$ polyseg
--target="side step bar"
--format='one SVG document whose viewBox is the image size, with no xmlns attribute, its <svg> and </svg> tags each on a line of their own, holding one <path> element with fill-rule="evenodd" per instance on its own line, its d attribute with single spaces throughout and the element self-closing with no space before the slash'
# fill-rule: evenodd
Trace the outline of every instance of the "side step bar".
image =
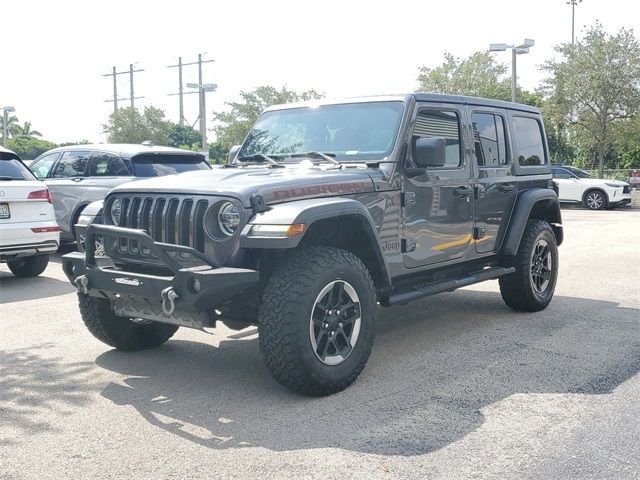
<svg viewBox="0 0 640 480">
<path fill-rule="evenodd" d="M 463 277 L 444 281 L 425 284 L 414 287 L 409 290 L 394 293 L 380 300 L 380 304 L 385 307 L 405 303 L 420 298 L 440 293 L 453 291 L 459 288 L 481 282 L 487 280 L 494 279 L 515 272 L 515 267 L 493 267 L 470 273 Z"/>
</svg>

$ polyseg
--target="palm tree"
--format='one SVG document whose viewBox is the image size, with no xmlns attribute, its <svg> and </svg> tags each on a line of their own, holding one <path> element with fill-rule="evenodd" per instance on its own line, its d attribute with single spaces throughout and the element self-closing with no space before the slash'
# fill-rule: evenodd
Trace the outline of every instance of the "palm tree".
<svg viewBox="0 0 640 480">
<path fill-rule="evenodd" d="M 22 128 L 19 124 L 18 118 L 14 115 L 10 115 L 12 116 L 8 116 L 7 120 L 8 136 L 10 137 L 14 137 L 17 135 L 19 135 L 22 130 Z M 4 130 L 4 116 L 0 115 L 0 134 L 3 134 Z"/>
<path fill-rule="evenodd" d="M 17 134 L 17 136 L 26 137 L 42 137 L 41 133 L 35 130 L 32 130 L 31 126 L 31 122 L 27 121 L 26 121 L 23 126 L 19 126 L 19 130 L 20 130 Z"/>
</svg>

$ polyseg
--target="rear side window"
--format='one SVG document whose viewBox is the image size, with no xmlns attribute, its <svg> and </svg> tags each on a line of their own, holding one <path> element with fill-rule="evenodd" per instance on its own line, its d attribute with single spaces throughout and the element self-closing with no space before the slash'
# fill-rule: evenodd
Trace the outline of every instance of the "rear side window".
<svg viewBox="0 0 640 480">
<path fill-rule="evenodd" d="M 518 162 L 521 166 L 531 166 L 544 165 L 546 161 L 543 143 L 542 131 L 540 123 L 535 119 L 526 117 L 514 116 L 512 122 L 515 145 L 516 155 Z"/>
<path fill-rule="evenodd" d="M 91 154 L 90 161 L 89 176 L 129 176 L 130 174 L 122 159 L 118 155 L 102 152 L 94 152 Z"/>
<path fill-rule="evenodd" d="M 36 180 L 30 170 L 17 159 L 0 159 L 0 180 Z"/>
<path fill-rule="evenodd" d="M 89 157 L 89 153 L 85 151 L 68 151 L 63 154 L 61 159 L 55 167 L 52 177 L 56 178 L 67 178 L 84 176 L 86 171 Z"/>
<path fill-rule="evenodd" d="M 134 175 L 138 177 L 152 177 L 176 174 L 189 171 L 198 170 L 207 170 L 211 168 L 202 155 L 176 155 L 168 154 L 164 155 L 144 154 L 133 157 L 133 161 Z"/>
<path fill-rule="evenodd" d="M 446 146 L 445 166 L 437 168 L 454 168 L 460 166 L 462 157 L 461 153 L 460 128 L 459 116 L 456 112 L 435 110 L 423 110 L 418 113 L 415 123 L 413 134 L 414 146 L 416 138 L 444 138 Z"/>
<path fill-rule="evenodd" d="M 508 164 L 506 152 L 506 147 L 504 125 L 503 120 L 501 116 L 487 113 L 473 113 L 472 118 L 475 152 L 476 160 L 479 167 L 490 167 L 503 166 Z"/>
</svg>

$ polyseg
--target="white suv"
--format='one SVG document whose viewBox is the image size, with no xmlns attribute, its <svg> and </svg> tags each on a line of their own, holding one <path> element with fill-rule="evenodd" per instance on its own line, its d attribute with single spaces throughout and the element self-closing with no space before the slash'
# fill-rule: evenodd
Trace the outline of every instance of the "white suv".
<svg viewBox="0 0 640 480">
<path fill-rule="evenodd" d="M 596 210 L 606 208 L 610 209 L 631 203 L 631 193 L 629 184 L 621 181 L 613 180 L 596 179 L 587 173 L 574 167 L 564 166 L 552 166 L 553 179 L 558 185 L 560 202 L 580 204 L 589 209 Z"/>
<path fill-rule="evenodd" d="M 60 238 L 60 230 L 55 220 L 52 202 L 48 188 L 34 176 L 15 153 L 0 147 L 0 262 L 6 262 L 12 273 L 19 277 L 30 277 L 40 275 L 45 269 L 49 260 L 49 255 L 58 249 Z"/>
</svg>

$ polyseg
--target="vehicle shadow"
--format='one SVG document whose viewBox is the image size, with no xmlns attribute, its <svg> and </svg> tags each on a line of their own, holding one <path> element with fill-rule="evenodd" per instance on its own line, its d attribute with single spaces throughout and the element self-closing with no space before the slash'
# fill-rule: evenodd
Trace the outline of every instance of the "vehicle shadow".
<svg viewBox="0 0 640 480">
<path fill-rule="evenodd" d="M 28 278 L 20 278 L 13 275 L 10 272 L 0 271 L 0 304 L 5 304 L 22 301 L 47 298 L 71 293 L 76 290 L 69 282 L 46 276 L 48 271 L 39 276 Z M 48 269 L 61 267 L 49 265 Z"/>
<path fill-rule="evenodd" d="M 55 418 L 59 421 L 64 415 L 73 413 L 77 407 L 90 403 L 90 395 L 98 388 L 93 379 L 92 372 L 95 368 L 94 362 L 85 362 L 65 363 L 63 358 L 47 356 L 47 351 L 55 347 L 52 342 L 26 348 L 14 350 L 0 350 L 0 410 L 1 426 L 9 430 L 16 430 L 23 435 L 31 435 L 38 431 L 55 429 L 56 425 L 51 423 L 51 413 L 55 413 Z M 4 438 L 0 435 L 0 445 L 12 443 L 9 437 Z"/>
<path fill-rule="evenodd" d="M 344 391 L 324 399 L 299 396 L 276 384 L 262 363 L 255 337 L 223 341 L 217 346 L 176 339 L 155 350 L 131 354 L 110 350 L 95 359 L 99 367 L 127 375 L 122 385 L 110 383 L 101 394 L 118 405 L 131 405 L 152 425 L 209 448 L 235 448 L 251 445 L 278 451 L 330 447 L 375 454 L 411 456 L 434 451 L 456 441 L 478 428 L 484 421 L 483 408 L 517 393 L 564 393 L 607 394 L 640 370 L 640 333 L 638 309 L 619 307 L 617 303 L 557 296 L 546 311 L 535 314 L 519 314 L 506 309 L 497 293 L 464 290 L 380 312 L 378 337 L 368 367 L 356 383 Z"/>
</svg>

